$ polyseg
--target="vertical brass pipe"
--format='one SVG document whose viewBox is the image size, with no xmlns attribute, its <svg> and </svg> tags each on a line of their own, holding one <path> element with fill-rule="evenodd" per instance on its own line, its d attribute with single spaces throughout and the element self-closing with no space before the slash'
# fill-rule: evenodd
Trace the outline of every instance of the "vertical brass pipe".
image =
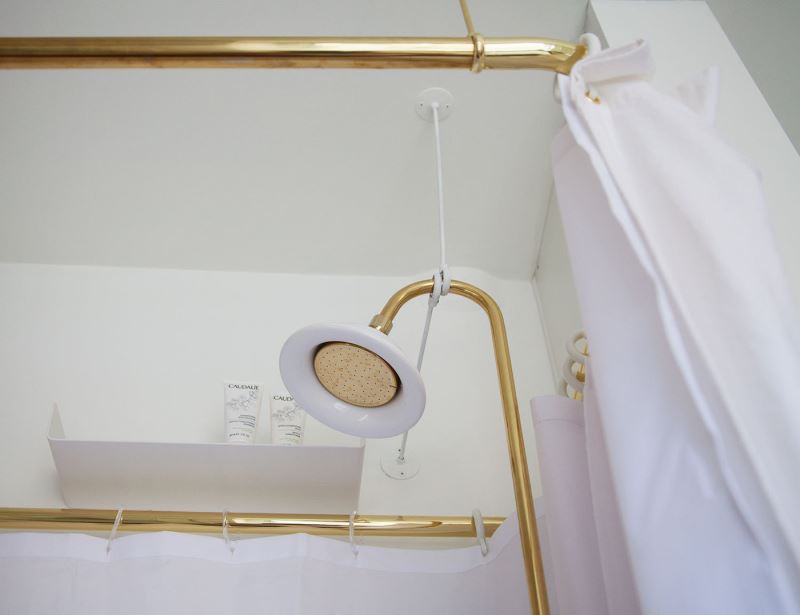
<svg viewBox="0 0 800 615">
<path fill-rule="evenodd" d="M 542 559 L 527 463 L 506 331 L 502 312 L 492 297 L 482 290 L 466 282 L 451 280 L 450 292 L 469 299 L 482 307 L 489 318 L 503 408 L 519 526 L 520 538 L 532 611 L 533 615 L 548 615 L 549 611 Z M 433 282 L 429 280 L 413 283 L 396 292 L 388 301 L 380 313 L 372 319 L 370 326 L 386 334 L 391 330 L 393 320 L 401 307 L 412 298 L 430 293 L 433 289 Z"/>
</svg>

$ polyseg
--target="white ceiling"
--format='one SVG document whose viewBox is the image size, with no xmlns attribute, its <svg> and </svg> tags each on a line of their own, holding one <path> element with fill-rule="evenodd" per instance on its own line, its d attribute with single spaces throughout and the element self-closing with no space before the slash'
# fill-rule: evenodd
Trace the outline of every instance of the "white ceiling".
<svg viewBox="0 0 800 615">
<path fill-rule="evenodd" d="M 390 71 L 98 70 L 90 71 L 4 71 L 0 79 L 0 261 L 298 272 L 403 274 L 436 267 L 437 257 L 432 128 L 412 112 L 416 93 L 430 86 L 446 87 L 455 95 L 456 111 L 443 124 L 449 262 L 509 277 L 530 277 L 550 189 L 549 141 L 562 120 L 552 97 L 552 74 L 528 72 Z M 0 36 L 156 35 L 461 35 L 464 31 L 457 2 L 348 0 L 337 3 L 306 0 L 128 1 L 89 0 L 55 3 L 44 0 L 4 0 L 0 5 Z M 574 40 L 582 30 L 586 0 L 472 0 L 472 11 L 478 29 L 486 35 L 540 35 Z"/>
</svg>

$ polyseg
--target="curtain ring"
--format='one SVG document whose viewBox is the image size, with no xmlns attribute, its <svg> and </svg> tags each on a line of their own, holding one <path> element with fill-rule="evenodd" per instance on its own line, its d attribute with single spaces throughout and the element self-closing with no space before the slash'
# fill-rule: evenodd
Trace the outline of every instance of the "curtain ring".
<svg viewBox="0 0 800 615">
<path fill-rule="evenodd" d="M 585 332 L 582 330 L 578 330 L 573 335 L 566 343 L 566 350 L 570 357 L 577 363 L 585 365 L 587 357 L 589 356 L 588 349 L 588 343 Z M 580 341 L 584 341 L 584 350 L 580 350 L 577 345 Z"/>
<path fill-rule="evenodd" d="M 486 538 L 485 527 L 482 515 L 479 509 L 474 509 L 472 513 L 473 521 L 476 533 L 476 537 L 481 550 L 482 555 L 484 557 L 488 554 L 489 550 L 488 544 Z"/>
<path fill-rule="evenodd" d="M 598 36 L 592 33 L 584 33 L 579 38 L 578 42 L 586 47 L 586 55 L 589 57 L 596 55 L 602 51 L 602 43 Z"/>
<path fill-rule="evenodd" d="M 473 43 L 473 54 L 472 63 L 470 71 L 477 74 L 485 68 L 485 44 L 484 37 L 478 33 L 471 33 L 470 37 Z"/>
<path fill-rule="evenodd" d="M 119 508 L 116 515 L 111 531 L 109 535 L 107 544 L 106 549 L 107 554 L 109 554 L 112 546 L 112 543 L 115 538 L 123 517 L 123 509 Z"/>
<path fill-rule="evenodd" d="M 230 525 L 228 517 L 228 510 L 224 508 L 223 512 L 222 525 L 222 535 L 227 547 L 233 555 L 235 548 L 230 538 L 229 529 Z"/>
<path fill-rule="evenodd" d="M 349 539 L 352 553 L 354 557 L 358 557 L 359 550 L 358 546 L 355 541 L 355 528 L 354 528 L 357 511 L 353 510 L 349 515 Z"/>
<path fill-rule="evenodd" d="M 573 373 L 572 368 L 574 363 L 570 358 L 566 358 L 562 366 L 562 377 L 571 388 L 575 391 L 582 393 L 584 389 L 584 385 L 580 378 Z"/>
<path fill-rule="evenodd" d="M 579 44 L 586 46 L 586 57 L 591 57 L 598 54 L 602 51 L 602 44 L 599 38 L 594 33 L 584 33 L 579 38 Z M 591 86 L 588 86 L 584 94 L 587 99 L 596 104 L 601 104 L 601 99 L 600 98 Z"/>
</svg>

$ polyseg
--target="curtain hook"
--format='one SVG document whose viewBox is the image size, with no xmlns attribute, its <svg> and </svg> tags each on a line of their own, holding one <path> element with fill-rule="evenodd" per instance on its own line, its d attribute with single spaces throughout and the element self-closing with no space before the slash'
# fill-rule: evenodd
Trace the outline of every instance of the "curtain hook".
<svg viewBox="0 0 800 615">
<path fill-rule="evenodd" d="M 349 514 L 349 539 L 352 553 L 354 557 L 358 557 L 359 550 L 358 546 L 355 541 L 355 518 L 357 514 L 356 509 Z"/>
<path fill-rule="evenodd" d="M 595 55 L 602 51 L 602 44 L 598 36 L 592 33 L 584 33 L 579 38 L 579 43 L 585 46 L 587 50 L 586 56 L 590 57 Z M 588 85 L 584 94 L 587 99 L 596 104 L 600 104 L 601 100 L 599 96 L 593 88 Z"/>
<path fill-rule="evenodd" d="M 586 365 L 589 355 L 588 342 L 584 330 L 577 330 L 566 343 L 565 347 L 569 356 L 565 360 L 563 364 L 561 373 L 562 377 L 559 383 L 559 392 L 563 395 L 578 400 L 582 399 L 586 377 Z M 583 350 L 578 347 L 579 342 L 583 342 Z M 573 393 L 571 396 L 568 392 L 568 387 L 572 389 Z M 572 370 L 577 366 L 577 371 Z"/>
<path fill-rule="evenodd" d="M 123 508 L 118 508 L 113 525 L 109 535 L 107 543 L 106 550 L 107 555 L 111 552 L 112 543 L 115 538 L 122 520 L 123 514 Z"/>
<path fill-rule="evenodd" d="M 567 353 L 578 364 L 585 365 L 588 355 L 588 343 L 585 332 L 582 330 L 578 330 L 568 340 L 565 345 Z M 578 342 L 583 342 L 584 349 L 578 348 Z"/>
<path fill-rule="evenodd" d="M 474 509 L 472 513 L 474 527 L 475 527 L 476 536 L 481 552 L 484 557 L 488 554 L 489 550 L 488 544 L 486 538 L 486 533 L 482 515 L 479 509 Z"/>
<path fill-rule="evenodd" d="M 584 385 L 572 370 L 575 363 L 572 359 L 567 357 L 562 365 L 562 372 L 561 370 L 562 377 L 568 386 L 578 393 L 583 393 Z"/>
<path fill-rule="evenodd" d="M 228 510 L 224 508 L 223 513 L 222 524 L 222 533 L 225 543 L 231 554 L 233 554 L 235 550 L 235 547 L 232 542 L 230 536 L 229 531 L 229 527 Z"/>
<path fill-rule="evenodd" d="M 598 54 L 602 49 L 602 43 L 598 36 L 592 33 L 584 33 L 579 38 L 579 43 L 585 46 L 587 50 L 587 56 L 592 56 Z"/>
<path fill-rule="evenodd" d="M 602 42 L 594 33 L 584 33 L 579 38 L 578 42 L 586 48 L 584 59 L 596 55 L 602 51 Z M 561 103 L 562 99 L 559 84 L 559 74 L 554 76 L 553 87 L 553 95 L 556 102 Z M 585 97 L 596 104 L 600 104 L 601 100 L 595 91 L 591 87 L 587 87 L 584 92 Z"/>
</svg>

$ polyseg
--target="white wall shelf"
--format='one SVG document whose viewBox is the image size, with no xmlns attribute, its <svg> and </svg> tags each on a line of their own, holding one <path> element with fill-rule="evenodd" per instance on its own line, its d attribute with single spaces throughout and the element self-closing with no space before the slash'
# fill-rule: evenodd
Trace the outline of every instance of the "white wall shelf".
<svg viewBox="0 0 800 615">
<path fill-rule="evenodd" d="M 318 445 L 286 446 L 266 444 L 182 443 L 75 440 L 65 436 L 57 405 L 53 411 L 48 438 L 65 503 L 71 507 L 149 509 L 211 511 L 225 509 L 242 512 L 282 512 L 341 513 L 357 509 L 364 455 L 364 440 L 353 437 L 353 445 L 324 446 Z"/>
</svg>

